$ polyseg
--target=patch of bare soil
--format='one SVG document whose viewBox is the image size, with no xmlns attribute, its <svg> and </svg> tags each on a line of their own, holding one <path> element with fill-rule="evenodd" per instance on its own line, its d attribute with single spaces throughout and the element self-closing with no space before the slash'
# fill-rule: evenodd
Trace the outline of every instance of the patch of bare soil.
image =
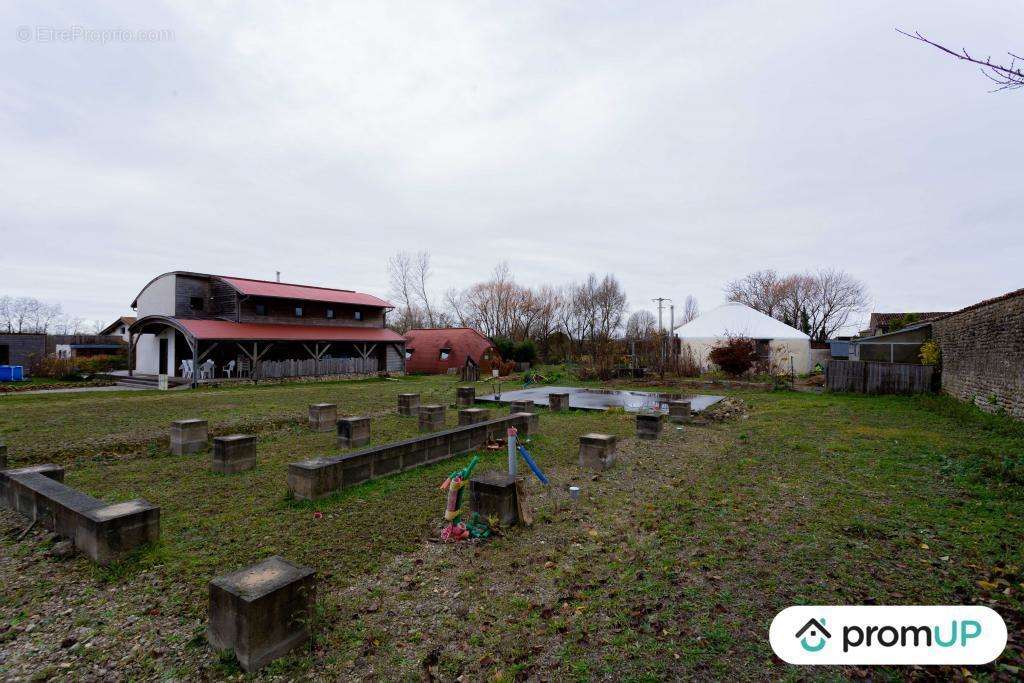
<svg viewBox="0 0 1024 683">
<path fill-rule="evenodd" d="M 197 660 L 187 669 L 198 674 L 212 658 L 208 652 L 194 648 L 188 651 L 183 647 L 203 632 L 204 624 L 183 614 L 182 608 L 164 588 L 166 579 L 157 567 L 122 584 L 98 581 L 90 562 L 66 542 L 48 532 L 36 528 L 16 543 L 7 546 L 11 553 L 0 558 L 0 576 L 4 576 L 3 596 L 0 605 L 0 678 L 11 681 L 71 680 L 82 681 L 119 681 L 147 679 L 171 657 L 184 665 L 187 659 Z M 27 521 L 5 508 L 0 511 L 0 535 L 16 538 L 22 534 Z"/>
<path fill-rule="evenodd" d="M 399 557 L 379 571 L 326 598 L 341 607 L 337 619 L 345 623 L 358 643 L 343 662 L 341 677 L 361 679 L 420 677 L 424 680 L 558 679 L 569 632 L 584 623 L 594 642 L 593 657 L 615 638 L 611 615 L 597 612 L 584 593 L 610 578 L 599 564 L 629 560 L 632 551 L 625 539 L 657 534 L 652 525 L 648 528 L 634 516 L 657 491 L 679 486 L 693 476 L 674 455 L 679 447 L 706 452 L 720 450 L 724 435 L 705 429 L 666 425 L 667 434 L 654 443 L 631 438 L 619 440 L 617 463 L 601 474 L 582 472 L 578 466 L 556 467 L 547 472 L 553 484 L 546 490 L 531 478 L 526 503 L 535 520 L 531 527 L 515 527 L 490 540 L 449 545 L 427 540 L 417 552 Z M 577 582 L 575 576 L 589 566 L 597 572 L 592 582 Z M 582 488 L 578 501 L 567 495 L 570 484 Z M 438 496 L 439 519 L 444 500 Z M 643 559 L 632 555 L 639 566 Z"/>
</svg>

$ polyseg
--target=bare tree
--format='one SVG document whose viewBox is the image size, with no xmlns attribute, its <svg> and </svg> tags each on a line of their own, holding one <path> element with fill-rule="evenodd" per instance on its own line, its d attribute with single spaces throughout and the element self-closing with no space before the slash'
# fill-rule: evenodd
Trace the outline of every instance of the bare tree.
<svg viewBox="0 0 1024 683">
<path fill-rule="evenodd" d="M 430 254 L 426 251 L 421 251 L 416 254 L 415 260 L 412 265 L 412 271 L 413 277 L 412 288 L 419 303 L 424 309 L 428 326 L 432 328 L 438 326 L 431 303 L 431 298 L 428 291 L 428 282 L 431 275 Z"/>
<path fill-rule="evenodd" d="M 417 286 L 418 264 L 408 252 L 401 251 L 389 258 L 387 266 L 389 277 L 391 295 L 397 305 L 396 313 L 391 319 L 391 326 L 400 333 L 416 327 L 423 327 L 427 322 L 427 317 L 418 302 Z M 429 276 L 429 257 L 428 255 L 424 276 Z"/>
<path fill-rule="evenodd" d="M 2 296 L 0 300 L 0 328 L 10 333 L 46 333 L 52 331 L 61 320 L 63 316 L 63 311 L 60 304 L 48 304 L 32 297 L 18 297 Z"/>
<path fill-rule="evenodd" d="M 865 311 L 869 304 L 867 290 L 864 284 L 846 272 L 836 269 L 821 269 L 817 271 L 781 276 L 773 270 L 757 272 L 726 284 L 725 291 L 729 301 L 738 301 L 794 327 L 801 328 L 815 340 L 827 340 L 844 327 L 853 315 Z"/>
<path fill-rule="evenodd" d="M 897 32 L 912 39 L 922 42 L 958 59 L 978 65 L 982 74 L 998 86 L 992 91 L 1013 90 L 1024 86 L 1024 72 L 1018 63 L 1024 59 L 1011 52 L 1007 53 L 1010 58 L 1009 64 L 1003 64 L 992 62 L 991 57 L 977 58 L 968 53 L 966 49 L 962 48 L 958 51 L 939 44 L 927 38 L 919 32 L 910 33 L 896 27 Z"/>
<path fill-rule="evenodd" d="M 769 269 L 755 272 L 747 275 L 741 279 L 730 281 L 725 287 L 726 298 L 730 301 L 742 303 L 770 316 L 781 319 L 784 306 L 787 296 L 787 287 L 784 279 L 774 270 Z"/>
<path fill-rule="evenodd" d="M 632 341 L 646 340 L 657 331 L 657 323 L 654 314 L 647 310 L 639 310 L 632 313 L 627 320 L 625 330 L 625 338 Z"/>
<path fill-rule="evenodd" d="M 690 322 L 700 315 L 697 299 L 691 295 L 688 295 L 685 300 L 682 312 L 681 318 L 677 321 L 677 325 L 681 325 Z"/>
</svg>

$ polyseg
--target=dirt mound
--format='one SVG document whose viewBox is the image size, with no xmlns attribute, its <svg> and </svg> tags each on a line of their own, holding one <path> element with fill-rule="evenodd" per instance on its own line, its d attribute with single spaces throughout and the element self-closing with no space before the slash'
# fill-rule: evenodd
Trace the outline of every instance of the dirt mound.
<svg viewBox="0 0 1024 683">
<path fill-rule="evenodd" d="M 749 411 L 747 405 L 741 398 L 733 397 L 726 397 L 702 411 L 694 420 L 695 423 L 703 423 L 720 422 L 733 419 L 746 419 Z"/>
</svg>

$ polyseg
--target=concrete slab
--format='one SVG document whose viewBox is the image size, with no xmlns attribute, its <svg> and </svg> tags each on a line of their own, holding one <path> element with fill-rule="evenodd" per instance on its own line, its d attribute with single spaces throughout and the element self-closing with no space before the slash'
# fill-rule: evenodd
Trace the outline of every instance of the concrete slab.
<svg viewBox="0 0 1024 683">
<path fill-rule="evenodd" d="M 664 394 L 626 390 L 612 390 L 558 386 L 542 386 L 503 392 L 499 395 L 491 394 L 476 397 L 477 402 L 487 402 L 507 404 L 517 401 L 532 400 L 537 406 L 549 406 L 548 394 L 569 393 L 569 408 L 588 410 L 606 410 L 613 407 L 622 408 L 628 412 L 655 411 L 667 414 L 669 410 L 668 402 L 672 400 L 690 400 L 692 410 L 698 413 L 725 398 L 717 395 L 700 395 Z"/>
</svg>

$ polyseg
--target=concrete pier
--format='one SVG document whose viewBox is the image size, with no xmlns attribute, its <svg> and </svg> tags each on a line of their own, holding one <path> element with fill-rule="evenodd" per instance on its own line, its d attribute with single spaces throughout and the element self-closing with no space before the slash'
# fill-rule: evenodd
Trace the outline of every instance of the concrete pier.
<svg viewBox="0 0 1024 683">
<path fill-rule="evenodd" d="M 337 412 L 337 404 L 321 403 L 309 405 L 308 416 L 309 425 L 314 431 L 323 432 L 330 432 L 336 430 Z"/>
<path fill-rule="evenodd" d="M 209 584 L 209 622 L 207 630 L 207 639 L 217 651 L 233 651 L 242 669 L 247 672 L 254 672 L 309 640 L 316 596 L 315 573 L 313 569 L 298 565 L 278 556 L 273 556 L 257 564 L 214 579 Z"/>
<path fill-rule="evenodd" d="M 202 451 L 207 447 L 208 437 L 208 424 L 206 420 L 194 419 L 172 421 L 170 433 L 170 449 L 173 455 L 185 455 Z"/>
</svg>

